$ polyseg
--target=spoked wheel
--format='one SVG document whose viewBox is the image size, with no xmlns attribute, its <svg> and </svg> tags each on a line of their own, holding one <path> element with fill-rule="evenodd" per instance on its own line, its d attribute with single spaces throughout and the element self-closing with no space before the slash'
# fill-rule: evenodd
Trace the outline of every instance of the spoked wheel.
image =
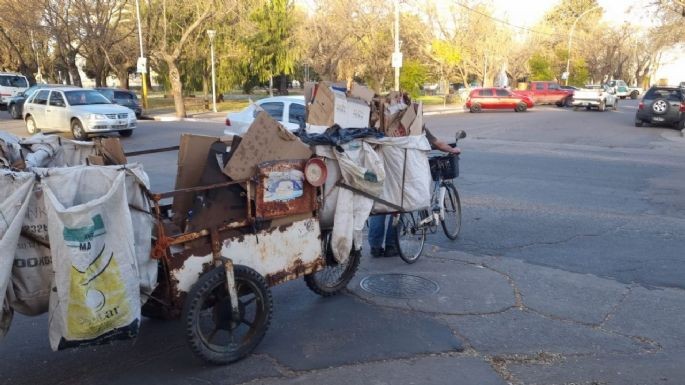
<svg viewBox="0 0 685 385">
<path fill-rule="evenodd" d="M 426 228 L 418 226 L 420 222 L 426 216 L 417 211 L 400 214 L 396 226 L 396 235 L 397 245 L 400 256 L 406 263 L 411 264 L 416 262 L 419 258 L 422 252 L 426 237 Z"/>
<path fill-rule="evenodd" d="M 227 364 L 242 359 L 252 352 L 262 339 L 270 324 L 272 309 L 272 297 L 264 279 L 259 273 L 245 266 L 234 265 L 235 282 L 238 299 L 239 317 L 233 317 L 230 298 L 226 285 L 226 273 L 223 266 L 204 274 L 193 287 L 186 299 L 183 315 L 187 340 L 193 352 L 204 361 L 214 364 Z"/>
<path fill-rule="evenodd" d="M 441 222 L 445 235 L 452 240 L 456 240 L 459 234 L 461 226 L 461 208 L 460 199 L 456 187 L 451 183 L 444 183 L 443 185 L 446 189 L 446 191 L 443 202 L 444 213 L 444 217 Z"/>
<path fill-rule="evenodd" d="M 304 276 L 305 282 L 309 289 L 322 296 L 327 297 L 335 295 L 345 288 L 349 282 L 354 276 L 359 266 L 361 253 L 353 247 L 347 260 L 345 263 L 339 263 L 335 260 L 331 246 L 331 231 L 327 231 L 322 233 L 323 242 L 322 249 L 325 253 L 326 265 L 324 269 Z"/>
</svg>

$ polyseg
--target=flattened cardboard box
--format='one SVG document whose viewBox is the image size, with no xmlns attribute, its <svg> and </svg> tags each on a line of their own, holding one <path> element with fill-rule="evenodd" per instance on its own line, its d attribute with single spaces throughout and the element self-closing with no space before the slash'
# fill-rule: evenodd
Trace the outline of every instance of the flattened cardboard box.
<svg viewBox="0 0 685 385">
<path fill-rule="evenodd" d="M 294 159 L 309 159 L 312 154 L 310 147 L 303 143 L 293 134 L 272 118 L 265 112 L 260 112 L 242 139 L 240 144 L 222 171 L 234 180 L 244 180 L 256 175 L 256 165 L 266 161 Z"/>
<path fill-rule="evenodd" d="M 188 134 L 182 134 L 180 141 L 180 146 L 178 154 L 177 174 L 175 186 L 175 189 L 181 189 L 195 187 L 201 185 L 201 180 L 209 151 L 212 144 L 221 139 L 217 137 Z M 174 214 L 174 222 L 179 226 L 184 223 L 189 209 L 191 208 L 194 195 L 193 192 L 175 195 L 172 205 Z"/>
</svg>

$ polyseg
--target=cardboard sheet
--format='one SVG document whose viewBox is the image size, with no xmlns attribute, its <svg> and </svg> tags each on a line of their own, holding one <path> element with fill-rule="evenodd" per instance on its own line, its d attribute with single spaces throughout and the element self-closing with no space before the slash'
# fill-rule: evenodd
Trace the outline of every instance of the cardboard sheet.
<svg viewBox="0 0 685 385">
<path fill-rule="evenodd" d="M 309 146 L 303 143 L 293 134 L 272 118 L 265 112 L 260 112 L 243 137 L 241 142 L 222 171 L 234 180 L 243 180 L 256 175 L 256 165 L 266 161 L 294 159 L 309 159 L 312 154 Z M 203 155 L 206 160 L 207 153 L 205 150 Z"/>
</svg>

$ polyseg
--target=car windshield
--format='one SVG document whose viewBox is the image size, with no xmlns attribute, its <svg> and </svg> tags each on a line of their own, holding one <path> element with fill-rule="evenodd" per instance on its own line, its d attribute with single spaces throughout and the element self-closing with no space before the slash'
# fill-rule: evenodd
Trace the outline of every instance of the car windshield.
<svg viewBox="0 0 685 385">
<path fill-rule="evenodd" d="M 66 98 L 69 104 L 73 106 L 82 105 L 105 104 L 111 104 L 111 102 L 100 93 L 96 91 L 92 90 L 75 90 L 73 91 L 68 91 L 64 92 Z"/>
<path fill-rule="evenodd" d="M 651 100 L 655 99 L 662 98 L 666 99 L 670 101 L 680 102 L 683 100 L 683 96 L 682 92 L 678 89 L 663 89 L 653 88 L 648 91 L 644 98 L 645 99 Z"/>
<path fill-rule="evenodd" d="M 27 81 L 25 77 L 21 76 L 11 75 L 0 75 L 0 86 L 13 87 L 21 88 L 25 88 L 29 86 Z"/>
</svg>

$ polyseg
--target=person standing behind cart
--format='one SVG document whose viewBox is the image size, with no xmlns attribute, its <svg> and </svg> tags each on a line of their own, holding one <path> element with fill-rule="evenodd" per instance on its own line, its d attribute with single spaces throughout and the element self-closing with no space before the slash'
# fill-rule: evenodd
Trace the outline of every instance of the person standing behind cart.
<svg viewBox="0 0 685 385">
<path fill-rule="evenodd" d="M 393 257 L 399 255 L 399 250 L 396 243 L 395 227 L 391 225 L 392 215 L 374 215 L 368 218 L 369 231 L 368 234 L 371 256 L 376 258 L 385 257 Z M 438 150 L 448 153 L 455 154 L 459 154 L 461 150 L 457 147 L 452 147 L 447 143 L 439 139 L 432 134 L 424 124 L 423 128 L 426 136 L 432 148 Z"/>
</svg>

